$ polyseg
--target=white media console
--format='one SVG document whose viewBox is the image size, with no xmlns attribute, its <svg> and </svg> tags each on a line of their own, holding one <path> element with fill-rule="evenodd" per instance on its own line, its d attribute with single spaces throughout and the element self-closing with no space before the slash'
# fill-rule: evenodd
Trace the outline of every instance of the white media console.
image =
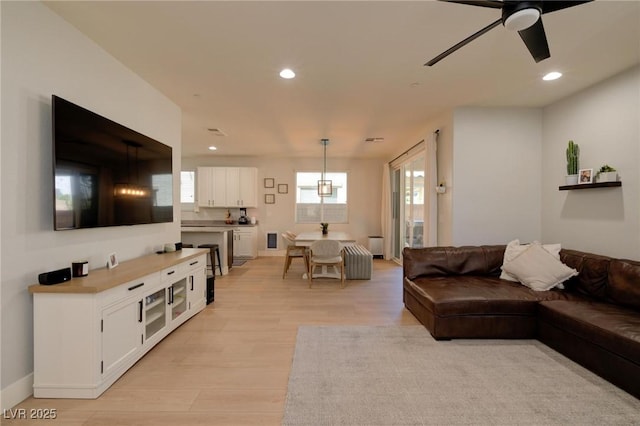
<svg viewBox="0 0 640 426">
<path fill-rule="evenodd" d="M 150 255 L 120 263 L 117 268 L 92 270 L 89 275 L 56 285 L 31 285 L 28 290 L 34 295 L 34 398 L 97 398 L 139 359 L 173 330 L 204 308 L 206 304 L 206 249 L 185 249 L 176 252 Z"/>
</svg>

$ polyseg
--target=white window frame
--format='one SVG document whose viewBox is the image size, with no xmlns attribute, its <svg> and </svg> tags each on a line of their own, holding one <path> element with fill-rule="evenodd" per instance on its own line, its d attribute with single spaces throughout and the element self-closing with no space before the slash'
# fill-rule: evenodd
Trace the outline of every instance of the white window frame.
<svg viewBox="0 0 640 426">
<path fill-rule="evenodd" d="M 320 203 L 299 203 L 299 193 L 300 187 L 298 181 L 300 173 L 313 173 L 318 174 L 318 180 L 322 172 L 321 170 L 297 170 L 295 175 L 296 179 L 295 184 L 295 194 L 296 198 L 295 202 L 294 211 L 295 223 L 299 224 L 318 223 L 326 222 L 332 224 L 342 224 L 349 223 L 349 171 L 330 171 L 326 173 L 328 180 L 332 174 L 344 174 L 346 190 L 344 194 L 346 198 L 345 203 L 325 203 L 325 197 L 319 197 Z M 301 217 L 300 213 L 304 205 L 317 206 L 318 204 L 320 212 L 318 217 L 306 219 Z M 328 217 L 325 206 L 344 206 L 342 213 L 339 209 L 335 209 L 337 213 L 341 215 L 343 219 L 332 219 Z M 317 190 L 317 181 L 314 181 L 314 190 Z M 340 189 L 334 185 L 334 191 Z"/>
<path fill-rule="evenodd" d="M 180 175 L 180 191 L 179 195 L 180 199 L 181 210 L 193 210 L 195 205 L 197 187 L 196 184 L 196 170 L 181 170 Z M 193 173 L 193 202 L 183 202 L 182 199 L 183 184 L 182 179 L 182 173 Z"/>
</svg>

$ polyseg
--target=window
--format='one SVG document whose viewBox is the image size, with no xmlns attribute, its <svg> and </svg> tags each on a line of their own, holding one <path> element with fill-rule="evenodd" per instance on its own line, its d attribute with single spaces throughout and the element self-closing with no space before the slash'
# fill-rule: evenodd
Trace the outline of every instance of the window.
<svg viewBox="0 0 640 426">
<path fill-rule="evenodd" d="M 156 175 L 152 175 L 152 187 L 154 196 L 154 206 L 162 207 L 173 206 L 172 181 L 172 174 L 158 174 Z"/>
<path fill-rule="evenodd" d="M 194 203 L 195 197 L 195 171 L 181 171 L 180 178 L 180 201 L 182 204 L 187 203 Z"/>
<path fill-rule="evenodd" d="M 321 178 L 321 172 L 298 172 L 296 175 L 296 223 L 319 223 L 323 222 L 332 223 L 348 223 L 347 204 L 347 172 L 341 172 L 325 173 L 325 179 L 332 181 L 332 185 L 333 191 L 331 196 L 322 197 L 318 196 L 317 189 L 317 183 Z"/>
</svg>

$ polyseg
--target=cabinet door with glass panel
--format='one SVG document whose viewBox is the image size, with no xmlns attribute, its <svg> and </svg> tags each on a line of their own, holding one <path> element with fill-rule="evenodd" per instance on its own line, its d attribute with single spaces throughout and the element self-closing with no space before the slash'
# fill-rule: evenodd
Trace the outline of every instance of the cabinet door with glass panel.
<svg viewBox="0 0 640 426">
<path fill-rule="evenodd" d="M 167 296 L 168 316 L 173 328 L 174 324 L 184 321 L 187 317 L 186 313 L 188 309 L 187 298 L 187 287 L 188 277 L 184 277 L 167 287 Z"/>
<path fill-rule="evenodd" d="M 143 303 L 144 303 L 144 335 L 145 343 L 147 342 L 161 339 L 163 334 L 162 332 L 167 323 L 166 305 L 167 298 L 165 288 L 163 287 L 145 296 Z"/>
</svg>

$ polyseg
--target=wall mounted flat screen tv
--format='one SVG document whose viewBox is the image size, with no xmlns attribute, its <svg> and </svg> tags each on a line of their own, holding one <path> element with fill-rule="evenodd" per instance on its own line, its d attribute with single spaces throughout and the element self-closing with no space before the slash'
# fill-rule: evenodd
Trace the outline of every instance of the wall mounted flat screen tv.
<svg viewBox="0 0 640 426">
<path fill-rule="evenodd" d="M 173 222 L 173 197 L 172 148 L 160 142 L 139 133 L 57 96 L 52 95 L 54 194 L 54 230 L 60 230 L 169 222 Z"/>
</svg>

